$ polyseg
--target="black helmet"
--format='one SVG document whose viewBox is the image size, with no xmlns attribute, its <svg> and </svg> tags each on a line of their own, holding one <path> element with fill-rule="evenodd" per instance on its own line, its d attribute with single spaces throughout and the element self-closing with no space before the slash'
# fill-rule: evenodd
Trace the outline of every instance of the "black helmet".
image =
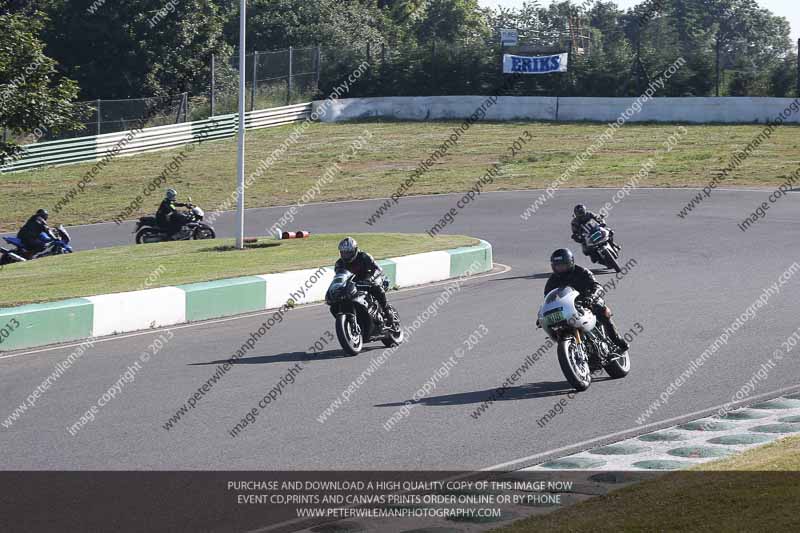
<svg viewBox="0 0 800 533">
<path fill-rule="evenodd" d="M 47 210 L 43 209 L 39 209 L 36 213 L 36 216 L 41 218 L 45 220 L 47 220 L 49 215 Z"/>
<path fill-rule="evenodd" d="M 347 237 L 339 243 L 338 248 L 340 255 L 342 259 L 345 263 L 349 263 L 353 261 L 358 253 L 358 244 L 352 237 Z"/>
<path fill-rule="evenodd" d="M 574 254 L 568 249 L 558 249 L 552 253 L 550 260 L 552 269 L 554 273 L 565 273 L 570 272 L 575 268 Z"/>
<path fill-rule="evenodd" d="M 582 204 L 579 204 L 574 207 L 574 214 L 576 217 L 585 215 L 587 211 L 587 210 L 586 206 Z"/>
</svg>

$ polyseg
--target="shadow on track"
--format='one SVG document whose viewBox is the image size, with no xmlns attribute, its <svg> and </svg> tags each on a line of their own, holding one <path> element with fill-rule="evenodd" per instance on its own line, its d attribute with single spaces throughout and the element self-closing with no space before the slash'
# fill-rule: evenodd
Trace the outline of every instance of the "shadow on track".
<svg viewBox="0 0 800 533">
<path fill-rule="evenodd" d="M 530 383 L 505 389 L 503 394 L 499 396 L 498 388 L 422 398 L 416 401 L 410 399 L 405 402 L 394 402 L 374 405 L 376 407 L 397 407 L 410 404 L 416 405 L 439 406 L 461 405 L 479 403 L 486 401 L 496 401 L 523 400 L 565 395 L 575 391 L 566 381 Z M 593 382 L 600 382 L 610 379 L 604 376 L 593 377 Z M 493 396 L 497 397 L 492 400 Z"/>
<path fill-rule="evenodd" d="M 307 361 L 325 360 L 334 359 L 348 359 L 352 357 L 346 355 L 340 348 L 314 354 L 305 352 L 287 352 L 279 354 L 248 357 L 234 360 L 226 359 L 206 362 L 190 363 L 189 366 L 195 366 L 216 365 L 225 363 L 229 363 L 233 365 L 246 364 L 264 364 Z M 362 350 L 361 354 L 374 350 L 383 349 L 383 346 L 365 346 Z"/>
</svg>

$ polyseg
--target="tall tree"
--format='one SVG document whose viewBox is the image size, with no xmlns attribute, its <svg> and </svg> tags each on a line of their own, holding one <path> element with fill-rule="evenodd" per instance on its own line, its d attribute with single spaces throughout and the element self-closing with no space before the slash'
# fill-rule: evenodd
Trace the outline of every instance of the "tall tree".
<svg viewBox="0 0 800 533">
<path fill-rule="evenodd" d="M 94 0 L 52 0 L 51 21 L 45 32 L 49 52 L 57 59 L 66 73 L 80 82 L 83 98 L 128 98 L 172 94 L 187 91 L 203 95 L 207 90 L 210 75 L 209 60 L 212 52 L 224 55 L 231 50 L 222 37 L 223 19 L 217 2 L 205 0 L 133 0 L 97 5 Z"/>
<path fill-rule="evenodd" d="M 73 102 L 78 92 L 78 86 L 74 81 L 58 76 L 55 61 L 44 54 L 44 45 L 37 36 L 45 20 L 43 14 L 35 12 L 31 14 L 10 13 L 0 14 L 0 26 L 3 30 L 0 34 L 0 129 L 6 128 L 14 138 L 35 132 L 37 136 L 47 133 L 56 133 L 62 129 L 71 129 L 80 127 L 77 117 L 77 110 Z M 7 141 L 0 139 L 0 164 L 20 149 L 14 140 Z"/>
</svg>

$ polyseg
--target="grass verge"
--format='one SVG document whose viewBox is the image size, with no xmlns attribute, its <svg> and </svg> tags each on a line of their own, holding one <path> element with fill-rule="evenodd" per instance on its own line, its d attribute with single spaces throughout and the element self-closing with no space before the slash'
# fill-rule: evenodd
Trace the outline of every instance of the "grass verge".
<svg viewBox="0 0 800 533">
<path fill-rule="evenodd" d="M 313 124 L 246 193 L 247 207 L 295 204 L 334 163 L 340 161 L 334 180 L 322 186 L 312 201 L 389 197 L 433 151 L 447 139 L 456 122 L 365 122 L 361 123 Z M 607 126 L 603 124 L 513 123 L 476 123 L 446 154 L 408 190 L 408 195 L 467 191 L 491 164 L 500 164 L 500 174 L 486 190 L 542 188 L 560 176 Z M 678 128 L 673 125 L 625 125 L 565 183 L 565 187 L 623 186 L 657 150 L 662 153 L 651 173 L 640 181 L 639 186 L 704 186 L 727 165 L 734 151 L 741 150 L 764 128 L 758 125 L 686 125 L 688 132 L 667 154 L 663 145 Z M 116 158 L 87 185 L 85 191 L 74 199 L 52 220 L 67 224 L 110 221 L 135 199 L 172 161 L 179 149 Z M 154 212 L 166 187 L 173 187 L 209 212 L 215 210 L 235 189 L 236 139 L 209 142 L 192 151 L 154 195 L 145 197 L 141 207 L 127 218 Z M 0 231 L 15 231 L 37 207 L 51 208 L 92 168 L 92 162 L 4 175 L 0 176 L 4 193 L 0 199 Z M 797 126 L 782 126 L 719 186 L 776 186 L 800 164 L 800 143 Z M 290 135 L 295 125 L 247 132 L 246 169 L 249 173 Z M 512 156 L 509 146 L 527 130 L 533 139 Z M 361 137 L 362 143 L 357 149 L 351 144 Z"/>
<path fill-rule="evenodd" d="M 234 249 L 234 239 L 176 242 L 112 247 L 10 265 L 3 267 L 4 288 L 0 296 L 0 307 L 4 307 L 76 297 L 136 290 L 219 279 L 333 265 L 338 257 L 337 244 L 345 236 L 338 234 L 319 234 L 306 239 L 280 241 L 264 238 L 240 251 Z M 359 247 L 379 259 L 478 244 L 478 239 L 464 236 L 440 236 L 433 239 L 426 235 L 412 234 L 373 233 L 369 234 L 351 234 L 359 243 Z"/>
<path fill-rule="evenodd" d="M 799 523 L 797 505 L 800 499 L 800 437 L 789 437 L 730 458 L 701 465 L 690 470 L 666 474 L 654 480 L 638 483 L 548 514 L 527 518 L 503 528 L 495 529 L 493 533 L 566 532 L 585 531 L 599 532 L 638 531 L 796 531 Z"/>
</svg>

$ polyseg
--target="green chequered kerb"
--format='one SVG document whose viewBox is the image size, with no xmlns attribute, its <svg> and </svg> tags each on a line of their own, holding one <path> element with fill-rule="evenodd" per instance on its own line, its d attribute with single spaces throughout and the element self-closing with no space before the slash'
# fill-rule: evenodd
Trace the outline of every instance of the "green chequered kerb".
<svg viewBox="0 0 800 533">
<path fill-rule="evenodd" d="M 383 271 L 390 283 L 390 288 L 396 286 L 397 274 L 397 266 L 395 262 L 391 260 L 387 259 L 379 260 L 376 261 Z"/>
<path fill-rule="evenodd" d="M 492 247 L 487 241 L 481 241 L 479 245 L 446 250 L 450 256 L 450 277 L 453 278 L 463 275 L 473 264 L 477 266 L 477 269 L 473 269 L 471 273 L 474 274 L 489 271 L 493 266 Z"/>
<path fill-rule="evenodd" d="M 255 276 L 244 277 L 197 283 L 177 286 L 186 293 L 186 321 L 196 321 L 251 312 L 266 309 L 266 280 Z"/>
<path fill-rule="evenodd" d="M 88 338 L 93 336 L 93 327 L 94 307 L 91 301 L 83 298 L 76 298 L 51 303 L 33 304 L 12 308 L 0 309 L 0 329 L 5 329 L 8 333 L 0 333 L 4 337 L 0 345 L 0 352 Z"/>
</svg>

